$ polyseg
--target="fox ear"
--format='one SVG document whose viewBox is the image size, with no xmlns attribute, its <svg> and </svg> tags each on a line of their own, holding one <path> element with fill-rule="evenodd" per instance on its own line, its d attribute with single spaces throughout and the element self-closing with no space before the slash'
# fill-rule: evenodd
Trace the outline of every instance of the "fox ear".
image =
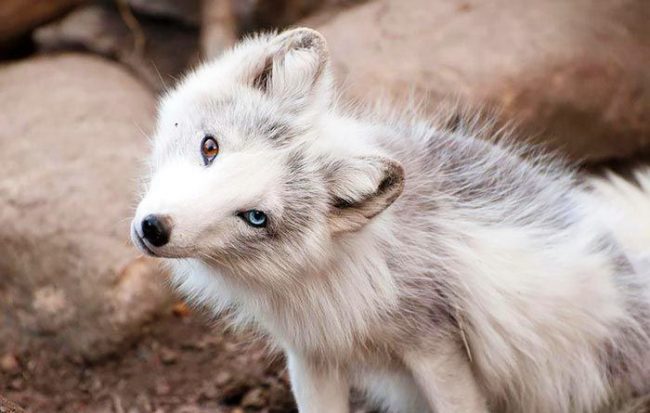
<svg viewBox="0 0 650 413">
<path fill-rule="evenodd" d="M 281 33 L 271 41 L 272 52 L 262 61 L 252 77 L 252 85 L 266 93 L 288 97 L 300 98 L 309 96 L 318 87 L 329 60 L 329 55 L 324 37 L 316 31 L 308 28 L 297 28 Z"/>
<path fill-rule="evenodd" d="M 328 165 L 326 180 L 330 191 L 331 203 L 329 218 L 331 229 L 335 233 L 356 231 L 363 227 L 367 222 L 390 206 L 401 194 L 404 184 L 404 172 L 402 167 L 398 162 L 382 157 L 373 156 L 356 158 L 343 162 L 334 162 Z"/>
</svg>

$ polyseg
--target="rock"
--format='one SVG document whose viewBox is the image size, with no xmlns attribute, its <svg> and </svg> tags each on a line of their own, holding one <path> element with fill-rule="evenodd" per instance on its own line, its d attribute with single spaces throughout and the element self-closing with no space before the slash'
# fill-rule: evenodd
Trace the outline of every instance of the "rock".
<svg viewBox="0 0 650 413">
<path fill-rule="evenodd" d="M 177 361 L 178 357 L 178 353 L 174 350 L 166 347 L 162 347 L 159 351 L 159 356 L 161 361 L 165 364 L 173 364 Z"/>
<path fill-rule="evenodd" d="M 218 400 L 220 393 L 219 388 L 217 383 L 205 382 L 201 387 L 200 391 L 199 396 L 201 400 Z"/>
<path fill-rule="evenodd" d="M 286 27 L 297 21 L 320 7 L 328 1 L 324 0 L 268 0 L 264 1 L 248 0 L 243 1 L 233 1 L 234 13 L 237 19 L 240 33 L 246 33 L 261 30 L 266 30 Z"/>
<path fill-rule="evenodd" d="M 157 381 L 155 385 L 155 394 L 158 396 L 165 396 L 170 394 L 171 390 L 171 385 L 164 379 L 160 379 L 162 380 Z"/>
<path fill-rule="evenodd" d="M 366 1 L 367 0 L 267 0 L 263 1 L 253 0 L 231 0 L 234 15 L 238 23 L 238 33 L 243 34 L 263 30 L 269 30 L 285 28 L 294 24 L 304 17 L 319 10 L 337 10 L 341 8 Z"/>
<path fill-rule="evenodd" d="M 177 78 L 194 62 L 198 59 L 198 29 L 193 26 L 174 24 L 164 20 L 142 16 L 134 17 L 136 24 L 135 28 L 127 26 L 123 16 L 110 4 L 96 4 L 78 8 L 62 19 L 39 28 L 34 33 L 34 41 L 38 49 L 43 52 L 57 52 L 82 49 L 122 63 L 128 66 L 156 91 L 163 91 L 167 85 Z M 190 2 L 173 2 L 181 8 Z M 136 2 L 144 7 L 148 2 Z"/>
<path fill-rule="evenodd" d="M 140 411 L 151 413 L 149 412 L 154 412 L 153 406 L 151 401 L 147 395 L 143 393 L 136 395 L 135 405 L 136 403 L 137 409 L 138 407 Z"/>
<path fill-rule="evenodd" d="M 20 370 L 20 366 L 18 361 L 15 355 L 11 353 L 7 353 L 0 358 L 0 370 L 5 373 L 10 374 L 17 374 Z"/>
<path fill-rule="evenodd" d="M 21 378 L 13 378 L 9 383 L 9 389 L 18 391 L 23 389 L 25 385 L 25 381 Z"/>
<path fill-rule="evenodd" d="M 228 383 L 232 380 L 232 375 L 230 372 L 226 371 L 222 371 L 217 374 L 215 378 L 215 382 L 218 386 L 222 386 Z"/>
<path fill-rule="evenodd" d="M 25 411 L 20 407 L 14 403 L 0 396 L 0 413 L 25 413 Z"/>
<path fill-rule="evenodd" d="M 255 388 L 247 392 L 242 399 L 241 405 L 244 407 L 253 408 L 258 408 L 263 407 L 266 403 L 266 399 L 263 388 Z"/>
<path fill-rule="evenodd" d="M 627 157 L 639 151 L 650 149 L 650 12 L 647 0 L 625 0 L 593 1 L 589 0 L 512 2 L 508 0 L 475 1 L 376 0 L 352 7 L 338 14 L 325 14 L 305 20 L 300 24 L 317 28 L 328 39 L 335 69 L 341 82 L 348 86 L 351 97 L 364 98 L 386 91 L 399 99 L 414 92 L 436 103 L 451 97 L 471 106 L 486 105 L 501 110 L 503 120 L 514 120 L 524 135 L 532 136 L 535 142 L 547 142 L 575 159 L 598 160 Z"/>
<path fill-rule="evenodd" d="M 200 4 L 199 0 L 185 0 L 181 1 L 175 0 L 128 0 L 129 6 L 137 13 L 154 17 L 160 19 L 164 19 L 169 20 L 193 27 L 198 27 L 200 23 Z"/>
<path fill-rule="evenodd" d="M 0 309 L 8 321 L 0 325 L 0 353 L 11 343 L 26 346 L 43 334 L 71 355 L 94 359 L 115 351 L 140 333 L 142 325 L 170 301 L 164 275 L 153 260 L 141 256 L 129 243 L 129 220 L 137 189 L 134 184 L 139 162 L 147 148 L 146 132 L 151 128 L 155 102 L 150 92 L 123 69 L 101 59 L 73 54 L 41 58 L 0 66 L 0 121 L 4 126 L 0 132 L 0 249 L 3 253 L 0 259 L 0 296 L 12 298 L 0 301 Z"/>
<path fill-rule="evenodd" d="M 44 23 L 60 16 L 82 2 L 83 0 L 2 0 L 0 3 L 0 45 L 5 45 L 14 40 L 30 32 L 31 30 Z"/>
<path fill-rule="evenodd" d="M 294 24 L 302 18 L 318 10 L 325 9 L 331 12 L 336 9 L 366 0 L 215 0 L 202 0 L 201 49 L 204 57 L 211 58 L 218 55 L 227 48 L 231 47 L 241 36 L 255 32 L 282 29 Z"/>
<path fill-rule="evenodd" d="M 210 408 L 194 405 L 183 405 L 173 410 L 173 413 L 225 413 L 225 411 L 219 408 Z M 231 413 L 235 411 L 232 409 Z"/>
</svg>

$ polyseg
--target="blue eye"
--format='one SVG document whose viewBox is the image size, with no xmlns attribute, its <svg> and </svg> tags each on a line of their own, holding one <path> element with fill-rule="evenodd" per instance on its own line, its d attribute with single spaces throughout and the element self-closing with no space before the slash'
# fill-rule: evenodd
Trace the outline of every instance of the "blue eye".
<svg viewBox="0 0 650 413">
<path fill-rule="evenodd" d="M 267 223 L 267 217 L 265 213 L 261 211 L 257 210 L 251 210 L 243 212 L 238 215 L 243 219 L 250 225 L 257 228 L 261 227 L 265 227 Z"/>
</svg>

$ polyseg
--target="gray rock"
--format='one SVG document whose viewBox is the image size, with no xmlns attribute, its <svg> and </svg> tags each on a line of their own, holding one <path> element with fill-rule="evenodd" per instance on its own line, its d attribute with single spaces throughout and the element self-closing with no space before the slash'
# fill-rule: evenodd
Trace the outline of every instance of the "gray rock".
<svg viewBox="0 0 650 413">
<path fill-rule="evenodd" d="M 164 275 L 150 259 L 142 257 L 129 243 L 129 220 L 137 188 L 135 184 L 140 160 L 147 149 L 146 133 L 151 128 L 155 102 L 150 92 L 122 68 L 99 58 L 70 54 L 53 57 L 43 57 L 0 67 L 0 188 L 0 272 L 2 280 L 0 284 L 0 309 L 7 322 L 0 324 L 0 354 L 29 344 L 31 340 L 46 336 L 68 353 L 95 359 L 114 351 L 138 335 L 142 325 L 161 309 L 169 300 Z"/>
<path fill-rule="evenodd" d="M 647 0 L 615 0 L 603 1 L 581 0 L 537 0 L 522 2 L 503 0 L 457 2 L 420 0 L 375 0 L 348 9 L 338 14 L 327 13 L 301 22 L 321 31 L 328 38 L 335 69 L 353 97 L 366 98 L 384 91 L 399 98 L 413 93 L 435 104 L 445 100 L 456 100 L 471 106 L 487 105 L 501 111 L 503 120 L 514 120 L 520 125 L 521 134 L 532 136 L 536 142 L 545 142 L 576 159 L 596 160 L 627 157 L 650 147 L 650 10 Z"/>
</svg>

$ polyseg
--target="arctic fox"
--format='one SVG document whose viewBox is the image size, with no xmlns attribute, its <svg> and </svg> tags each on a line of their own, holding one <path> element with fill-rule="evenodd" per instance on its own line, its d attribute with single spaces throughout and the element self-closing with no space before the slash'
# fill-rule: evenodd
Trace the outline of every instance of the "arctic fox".
<svg viewBox="0 0 650 413">
<path fill-rule="evenodd" d="M 638 176 L 646 188 L 615 180 L 584 181 L 570 168 L 545 156 L 525 155 L 519 146 L 479 139 L 480 129 L 470 127 L 440 128 L 411 116 L 393 116 L 344 108 L 335 95 L 326 42 L 318 32 L 303 28 L 255 36 L 189 74 L 161 100 L 147 189 L 132 222 L 132 241 L 145 253 L 168 259 L 173 268 L 175 286 L 193 302 L 205 304 L 217 312 L 229 308 L 236 323 L 254 324 L 284 350 L 299 412 L 347 413 L 350 387 L 364 391 L 369 401 L 386 412 L 586 412 L 641 409 L 650 388 L 650 205 L 648 173 Z"/>
</svg>

